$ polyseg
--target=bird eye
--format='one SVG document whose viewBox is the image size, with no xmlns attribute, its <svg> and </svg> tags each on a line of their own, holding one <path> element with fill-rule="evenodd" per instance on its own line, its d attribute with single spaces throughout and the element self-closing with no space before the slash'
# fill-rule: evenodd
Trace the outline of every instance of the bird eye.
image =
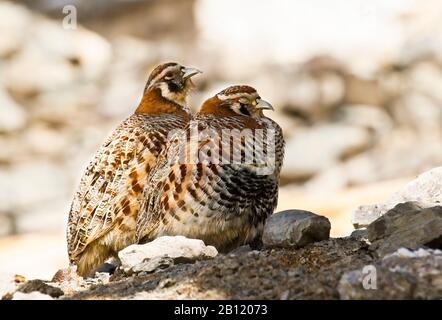
<svg viewBox="0 0 442 320">
<path fill-rule="evenodd" d="M 166 72 L 165 79 L 168 80 L 170 79 L 173 78 L 173 73 L 172 72 L 168 72 L 167 74 Z"/>
<path fill-rule="evenodd" d="M 250 113 L 247 108 L 247 105 L 244 103 L 240 102 L 240 112 L 245 115 L 250 115 Z"/>
</svg>

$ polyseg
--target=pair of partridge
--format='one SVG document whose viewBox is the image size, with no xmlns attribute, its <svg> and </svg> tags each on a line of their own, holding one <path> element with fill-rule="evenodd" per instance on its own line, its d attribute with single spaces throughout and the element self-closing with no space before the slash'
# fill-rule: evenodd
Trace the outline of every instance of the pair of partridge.
<svg viewBox="0 0 442 320">
<path fill-rule="evenodd" d="M 136 111 L 116 129 L 98 151 L 84 173 L 70 210 L 67 232 L 69 258 L 71 263 L 76 265 L 78 274 L 87 276 L 108 258 L 116 255 L 118 251 L 133 243 L 144 243 L 164 235 L 179 235 L 200 239 L 222 251 L 227 251 L 239 245 L 258 243 L 261 236 L 266 218 L 273 213 L 277 203 L 279 177 L 283 156 L 284 142 L 281 128 L 272 120 L 264 116 L 263 110 L 272 108 L 270 104 L 261 99 L 255 89 L 248 86 L 231 86 L 206 101 L 196 115 L 192 117 L 186 104 L 186 97 L 192 86 L 191 77 L 199 73 L 197 69 L 187 68 L 175 63 L 168 63 L 159 66 L 151 72 L 143 97 Z"/>
</svg>

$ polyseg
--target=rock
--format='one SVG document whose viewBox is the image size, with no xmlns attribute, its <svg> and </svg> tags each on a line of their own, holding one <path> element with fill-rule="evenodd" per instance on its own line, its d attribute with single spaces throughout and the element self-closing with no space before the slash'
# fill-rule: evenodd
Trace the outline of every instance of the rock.
<svg viewBox="0 0 442 320">
<path fill-rule="evenodd" d="M 412 66 L 408 72 L 407 76 L 407 87 L 415 90 L 425 95 L 431 99 L 435 99 L 439 104 L 442 103 L 442 71 L 438 62 L 432 61 L 422 61 Z M 415 108 L 418 113 L 420 108 Z"/>
<path fill-rule="evenodd" d="M 320 88 L 318 82 L 311 75 L 305 74 L 300 74 L 296 77 L 296 81 L 293 81 L 290 86 L 290 90 L 286 93 L 287 95 L 287 109 L 296 112 L 300 112 L 305 115 L 313 114 L 318 112 L 317 108 L 320 96 Z"/>
<path fill-rule="evenodd" d="M 329 108 L 335 106 L 342 101 L 345 94 L 345 89 L 346 91 L 344 80 L 337 73 L 326 72 L 320 75 L 319 81 L 319 85 L 320 97 L 321 101 L 320 104 L 326 108 Z"/>
<path fill-rule="evenodd" d="M 4 82 L 9 91 L 21 98 L 34 97 L 43 92 L 55 92 L 71 86 L 78 82 L 89 82 L 99 80 L 108 69 L 112 55 L 110 44 L 103 38 L 97 34 L 86 30 L 80 27 L 74 32 L 62 28 L 58 23 L 40 17 L 33 20 L 32 28 L 28 29 L 28 40 L 22 49 L 12 57 L 4 69 Z"/>
<path fill-rule="evenodd" d="M 367 229 L 358 229 L 353 231 L 350 236 L 351 237 L 355 239 L 361 240 L 368 239 L 368 233 Z"/>
<path fill-rule="evenodd" d="M 73 67 L 77 80 L 79 78 L 83 81 L 90 81 L 99 80 L 107 71 L 111 61 L 112 55 L 112 49 L 110 44 L 105 38 L 94 32 L 78 27 L 74 32 L 61 28 L 58 22 L 54 22 L 46 19 L 40 19 L 32 29 L 32 44 L 37 45 L 42 53 L 46 55 L 50 55 L 60 61 L 66 62 Z M 47 62 L 52 60 L 45 59 Z"/>
<path fill-rule="evenodd" d="M 136 265 L 132 268 L 132 271 L 136 273 L 142 272 L 151 273 L 156 271 L 160 269 L 165 269 L 173 265 L 174 263 L 174 259 L 167 257 L 163 256 L 165 257 L 155 257 L 144 261 Z"/>
<path fill-rule="evenodd" d="M 370 249 L 382 256 L 397 250 L 401 247 L 405 247 L 415 249 L 425 245 L 432 247 L 440 247 L 442 243 L 442 206 L 428 207 L 417 202 L 407 202 L 399 204 L 369 225 L 367 228 L 368 234 L 368 238 L 371 242 Z"/>
<path fill-rule="evenodd" d="M 33 291 L 35 292 L 26 293 L 18 292 L 14 293 L 12 300 L 53 300 L 53 298 L 49 295 L 41 293 L 37 291 Z"/>
<path fill-rule="evenodd" d="M 252 247 L 251 249 L 250 245 L 243 245 L 229 252 L 229 255 L 239 255 L 247 253 L 252 251 Z"/>
<path fill-rule="evenodd" d="M 389 200 L 384 203 L 373 205 L 361 206 L 352 212 L 352 223 L 357 227 L 362 227 L 367 226 L 399 203 L 413 201 L 417 201 L 424 204 L 428 207 L 436 206 L 442 204 L 442 167 L 438 167 L 419 175 L 416 179 L 410 182 L 401 189 L 392 195 Z"/>
<path fill-rule="evenodd" d="M 436 250 L 424 250 L 412 251 L 402 248 L 395 253 L 386 257 L 372 265 L 367 265 L 359 270 L 355 270 L 344 273 L 339 282 L 337 289 L 341 299 L 374 299 L 378 300 L 383 299 L 442 299 L 442 251 Z"/>
<path fill-rule="evenodd" d="M 0 58 L 7 57 L 20 49 L 26 40 L 27 33 L 27 29 L 30 25 L 31 21 L 31 16 L 29 12 L 25 7 L 14 4 L 10 2 L 2 2 L 0 5 L 0 34 L 3 34 L 0 38 Z"/>
<path fill-rule="evenodd" d="M 6 273 L 0 273 L 0 300 L 5 297 L 7 297 L 13 294 L 17 289 L 20 284 L 25 282 L 26 280 L 23 276 Z"/>
<path fill-rule="evenodd" d="M 37 280 L 31 280 L 25 283 L 18 288 L 18 291 L 24 293 L 40 292 L 41 293 L 47 295 L 51 297 L 57 298 L 65 294 L 64 293 L 64 292 L 59 288 L 51 286 L 47 284 L 41 280 L 35 279 Z"/>
<path fill-rule="evenodd" d="M 296 180 L 297 179 L 304 179 L 311 176 L 336 164 L 339 163 L 340 159 L 352 156 L 366 149 L 371 144 L 371 137 L 367 130 L 353 126 L 334 124 L 326 124 L 324 125 L 319 125 L 312 129 L 299 129 L 294 137 L 287 141 L 285 159 L 281 174 L 283 178 Z"/>
<path fill-rule="evenodd" d="M 339 122 L 344 124 L 349 125 L 359 126 L 367 129 L 372 130 L 378 134 L 383 136 L 388 133 L 393 129 L 393 123 L 390 117 L 383 109 L 378 106 L 370 105 L 344 105 L 337 110 L 337 115 L 336 117 Z"/>
<path fill-rule="evenodd" d="M 8 214 L 4 212 L 0 213 L 0 237 L 6 236 L 14 233 L 15 231 L 15 220 L 14 216 L 10 213 Z"/>
<path fill-rule="evenodd" d="M 43 51 L 37 46 L 29 45 L 11 59 L 4 71 L 4 82 L 7 89 L 17 97 L 26 98 L 34 96 L 42 92 L 47 91 L 57 90 L 62 87 L 68 86 L 74 82 L 76 75 L 75 68 L 67 61 L 59 57 L 55 56 L 48 59 L 48 53 Z"/>
<path fill-rule="evenodd" d="M 29 147 L 28 152 L 33 153 L 37 155 L 43 155 L 47 157 L 56 157 L 64 152 L 61 150 L 66 150 L 69 146 L 69 138 L 66 133 L 59 129 L 53 129 L 48 126 L 37 123 L 27 127 L 24 137 L 25 143 L 27 143 Z"/>
<path fill-rule="evenodd" d="M 348 75 L 346 79 L 346 87 L 347 87 L 345 99 L 346 103 L 351 104 L 383 105 L 385 98 L 385 94 L 376 79 L 366 79 L 352 75 Z"/>
<path fill-rule="evenodd" d="M 398 124 L 406 127 L 411 128 L 421 134 L 439 134 L 442 130 L 442 109 L 440 104 L 442 101 L 442 97 L 440 102 L 429 96 L 418 93 L 412 91 L 403 95 L 393 104 L 392 109 L 393 115 Z"/>
<path fill-rule="evenodd" d="M 314 242 L 328 239 L 329 237 L 331 226 L 329 220 L 325 217 L 306 211 L 298 210 L 286 210 L 272 215 L 268 218 L 265 225 L 262 239 L 265 246 L 268 247 L 293 247 L 298 248 Z"/>
<path fill-rule="evenodd" d="M 174 263 L 185 263 L 194 262 L 198 260 L 212 258 L 218 254 L 217 250 L 212 246 L 206 246 L 202 240 L 195 239 L 191 239 L 181 236 L 164 236 L 142 245 L 132 245 L 120 251 L 118 255 L 121 261 L 123 270 L 128 271 L 134 268 L 142 269 L 144 267 L 139 265 L 155 258 L 172 258 Z M 163 264 L 165 260 L 161 261 L 157 260 L 158 265 Z M 154 262 L 150 265 L 145 265 L 146 268 L 154 265 Z"/>
<path fill-rule="evenodd" d="M 26 163 L 10 166 L 7 171 L 0 170 L 0 210 L 16 213 L 19 212 L 38 210 L 41 205 L 47 203 L 51 206 L 51 201 L 55 201 L 59 198 L 66 197 L 70 193 L 67 187 L 67 178 L 65 172 L 58 166 L 50 163 L 35 160 L 31 163 Z"/>
<path fill-rule="evenodd" d="M 24 127 L 26 123 L 27 119 L 26 114 L 21 105 L 17 104 L 0 86 L 0 106 L 1 104 L 0 113 L 0 133 L 6 133 L 18 130 Z"/>
</svg>

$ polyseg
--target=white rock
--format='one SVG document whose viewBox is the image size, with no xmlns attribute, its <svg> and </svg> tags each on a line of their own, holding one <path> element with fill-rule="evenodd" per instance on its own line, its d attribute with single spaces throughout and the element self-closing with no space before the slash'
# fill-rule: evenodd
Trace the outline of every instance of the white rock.
<svg viewBox="0 0 442 320">
<path fill-rule="evenodd" d="M 46 54 L 57 57 L 73 65 L 80 73 L 83 80 L 97 80 L 105 73 L 109 66 L 112 55 L 111 46 L 108 41 L 96 33 L 86 30 L 79 26 L 76 30 L 67 30 L 62 28 L 61 23 L 43 19 L 37 22 L 32 30 L 32 41 Z"/>
<path fill-rule="evenodd" d="M 14 56 L 5 68 L 4 75 L 4 82 L 6 87 L 15 94 L 26 97 L 35 95 L 37 93 L 52 90 L 56 90 L 62 87 L 71 85 L 75 80 L 76 76 L 74 67 L 61 57 L 53 56 L 48 60 L 48 53 L 43 50 L 36 45 L 29 44 L 24 49 Z"/>
<path fill-rule="evenodd" d="M 392 110 L 395 120 L 401 125 L 409 127 L 423 134 L 435 135 L 442 132 L 442 108 L 439 103 L 429 96 L 414 92 L 404 94 L 397 102 L 393 104 Z"/>
<path fill-rule="evenodd" d="M 0 34 L 2 35 L 0 38 L 0 57 L 8 55 L 20 49 L 28 35 L 27 28 L 30 27 L 31 20 L 31 16 L 29 12 L 25 7 L 8 2 L 0 2 Z"/>
<path fill-rule="evenodd" d="M 193 261 L 203 259 L 212 258 L 216 256 L 218 252 L 214 246 L 206 246 L 202 240 L 195 239 L 191 239 L 181 236 L 164 236 L 156 239 L 151 242 L 141 245 L 136 244 L 129 246 L 118 253 L 120 259 L 122 264 L 122 268 L 127 271 L 144 262 L 143 261 L 155 258 L 166 257 L 172 258 L 176 262 L 181 260 L 186 261 Z"/>
<path fill-rule="evenodd" d="M 407 81 L 407 85 L 409 89 L 413 89 L 419 92 L 439 101 L 439 103 L 442 103 L 442 71 L 437 63 L 429 62 L 421 62 L 414 65 L 408 75 Z"/>
<path fill-rule="evenodd" d="M 312 77 L 308 75 L 300 75 L 290 86 L 290 88 L 287 93 L 288 101 L 290 108 L 302 111 L 308 114 L 312 112 L 314 107 L 318 104 L 320 95 L 320 88 L 318 82 Z"/>
<path fill-rule="evenodd" d="M 79 81 L 87 82 L 99 80 L 107 71 L 112 55 L 110 44 L 102 37 L 92 32 L 79 28 L 75 31 L 63 29 L 60 23 L 56 23 L 43 18 L 35 20 L 29 31 L 29 40 L 21 51 L 6 65 L 4 73 L 5 84 L 13 93 L 25 96 L 30 96 L 47 91 L 55 91 L 66 88 Z"/>
<path fill-rule="evenodd" d="M 410 182 L 401 189 L 394 193 L 386 202 L 374 205 L 361 206 L 352 212 L 352 223 L 360 227 L 366 226 L 400 203 L 415 201 L 419 202 L 429 207 L 441 205 L 442 203 L 442 167 L 438 167 L 419 175 L 416 179 Z"/>
<path fill-rule="evenodd" d="M 29 293 L 15 292 L 12 299 L 13 300 L 52 300 L 54 299 L 50 296 L 46 294 L 41 293 L 37 291 L 34 291 Z"/>
<path fill-rule="evenodd" d="M 334 105 L 340 102 L 343 98 L 345 94 L 345 83 L 343 79 L 337 74 L 328 72 L 321 75 L 319 82 L 319 86 L 321 101 L 321 105 L 329 107 Z"/>
<path fill-rule="evenodd" d="M 380 107 L 371 105 L 346 105 L 339 108 L 339 122 L 348 125 L 360 126 L 361 127 L 373 130 L 380 135 L 384 135 L 393 129 L 393 125 L 392 120 L 388 114 Z"/>
<path fill-rule="evenodd" d="M 24 112 L 23 107 L 16 102 L 0 87 L 0 133 L 14 131 L 22 128 L 25 126 L 27 119 L 25 111 Z"/>
</svg>

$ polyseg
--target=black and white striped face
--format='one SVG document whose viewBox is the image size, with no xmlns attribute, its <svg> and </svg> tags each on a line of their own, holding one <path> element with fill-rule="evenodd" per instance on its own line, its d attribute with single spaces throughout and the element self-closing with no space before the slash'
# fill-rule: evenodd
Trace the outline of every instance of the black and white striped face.
<svg viewBox="0 0 442 320">
<path fill-rule="evenodd" d="M 159 88 L 163 97 L 169 100 L 184 106 L 186 97 L 189 91 L 192 87 L 191 77 L 202 72 L 197 69 L 185 67 L 177 63 L 169 62 L 158 66 L 152 71 L 146 85 L 145 91 Z"/>
<path fill-rule="evenodd" d="M 271 104 L 261 98 L 254 88 L 247 86 L 241 85 L 243 86 L 232 86 L 222 91 L 216 95 L 219 100 L 223 102 L 222 104 L 227 106 L 238 115 L 250 116 L 256 118 L 263 116 L 263 110 L 267 109 L 274 110 Z"/>
</svg>

